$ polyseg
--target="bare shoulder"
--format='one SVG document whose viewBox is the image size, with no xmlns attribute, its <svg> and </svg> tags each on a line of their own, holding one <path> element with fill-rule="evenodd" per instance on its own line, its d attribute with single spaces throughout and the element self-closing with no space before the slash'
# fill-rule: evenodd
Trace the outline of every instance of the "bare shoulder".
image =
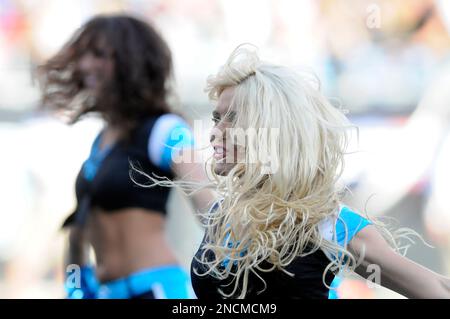
<svg viewBox="0 0 450 319">
<path fill-rule="evenodd" d="M 387 242 L 381 234 L 375 225 L 371 224 L 365 227 L 358 232 L 354 237 L 350 243 L 350 248 L 353 250 L 361 250 L 362 247 L 368 248 L 372 251 L 378 251 L 391 250 L 391 248 Z"/>
</svg>

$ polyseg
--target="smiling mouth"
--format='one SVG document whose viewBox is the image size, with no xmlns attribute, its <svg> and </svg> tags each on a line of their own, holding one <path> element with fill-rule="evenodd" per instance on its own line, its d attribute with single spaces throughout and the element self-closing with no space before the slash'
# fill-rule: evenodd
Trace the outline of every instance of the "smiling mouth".
<svg viewBox="0 0 450 319">
<path fill-rule="evenodd" d="M 226 153 L 226 149 L 224 147 L 218 146 L 214 146 L 214 155 L 213 155 L 215 159 L 222 159 L 224 158 Z"/>
</svg>

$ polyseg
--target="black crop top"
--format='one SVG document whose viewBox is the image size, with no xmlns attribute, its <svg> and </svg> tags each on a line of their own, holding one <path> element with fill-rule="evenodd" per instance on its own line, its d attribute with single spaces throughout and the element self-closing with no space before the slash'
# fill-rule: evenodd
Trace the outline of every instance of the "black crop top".
<svg viewBox="0 0 450 319">
<path fill-rule="evenodd" d="M 149 157 L 149 136 L 158 117 L 145 120 L 132 133 L 129 141 L 119 141 L 100 151 L 96 150 L 101 133 L 93 144 L 90 157 L 84 163 L 76 179 L 76 190 L 77 206 L 75 211 L 64 222 L 63 227 L 74 223 L 83 224 L 91 207 L 98 207 L 108 211 L 112 211 L 129 207 L 138 207 L 158 211 L 162 213 L 166 213 L 166 204 L 170 189 L 158 186 L 148 188 L 137 185 L 130 177 L 130 172 L 136 181 L 145 185 L 150 181 L 141 174 L 131 171 L 131 163 L 147 174 L 154 174 L 171 179 L 174 177 L 170 170 L 163 169 L 153 164 Z"/>
<path fill-rule="evenodd" d="M 329 290 L 323 282 L 323 274 L 331 259 L 336 258 L 331 255 L 327 257 L 323 251 L 319 249 L 312 254 L 294 259 L 286 268 L 287 272 L 294 273 L 293 277 L 280 270 L 276 270 L 269 272 L 262 272 L 258 271 L 258 275 L 264 279 L 267 285 L 266 289 L 261 294 L 257 293 L 264 288 L 262 281 L 250 271 L 249 277 L 247 298 L 285 298 L 290 299 L 311 298 L 318 299 L 325 298 L 334 299 L 339 298 L 335 290 Z M 324 239 L 336 243 L 344 248 L 362 230 L 367 226 L 372 225 L 371 221 L 365 218 L 345 205 L 339 205 L 338 210 L 320 222 L 319 230 Z M 192 284 L 195 292 L 199 298 L 222 298 L 217 288 L 221 288 L 226 293 L 231 293 L 234 283 L 228 287 L 225 286 L 230 283 L 231 279 L 220 281 L 210 275 L 201 276 L 194 273 L 195 268 L 199 274 L 205 273 L 206 266 L 198 261 L 203 253 L 206 235 L 191 264 L 191 270 Z M 335 275 L 327 271 L 325 281 L 328 286 L 337 287 L 340 280 L 338 276 L 334 281 Z M 208 251 L 205 257 L 209 260 L 213 259 L 213 253 Z M 221 201 L 214 204 L 210 210 L 212 214 Z M 269 268 L 267 262 L 261 265 L 264 270 Z M 224 260 L 225 266 L 228 261 Z"/>
<path fill-rule="evenodd" d="M 307 256 L 294 259 L 285 269 L 295 275 L 292 277 L 281 270 L 275 270 L 268 272 L 262 272 L 258 271 L 258 275 L 264 279 L 266 286 L 263 283 L 255 274 L 249 271 L 248 288 L 246 299 L 264 298 L 277 299 L 328 299 L 329 289 L 323 284 L 323 272 L 330 261 L 321 250 L 317 251 Z M 204 240 L 191 263 L 191 273 L 192 285 L 196 296 L 200 299 L 218 299 L 223 298 L 218 290 L 219 288 L 226 293 L 230 293 L 234 287 L 234 281 L 231 285 L 227 286 L 231 281 L 231 276 L 225 280 L 220 280 L 215 278 L 211 275 L 198 275 L 194 272 L 194 267 L 199 274 L 203 274 L 206 270 L 206 266 L 198 261 L 203 251 L 202 247 L 204 244 Z M 325 279 L 328 286 L 330 285 L 335 276 L 328 271 Z M 208 250 L 206 257 L 211 260 L 213 256 Z M 262 268 L 268 268 L 269 265 L 263 263 Z"/>
<path fill-rule="evenodd" d="M 249 271 L 248 288 L 245 299 L 265 298 L 276 299 L 328 299 L 329 290 L 323 282 L 323 273 L 330 261 L 320 249 L 307 256 L 294 259 L 285 269 L 289 272 L 294 274 L 293 277 L 280 270 L 275 270 L 268 272 L 257 271 L 259 276 L 264 279 L 266 285 L 253 273 Z M 200 299 L 217 299 L 224 298 L 218 290 L 219 288 L 226 293 L 230 293 L 234 287 L 231 276 L 224 280 L 220 280 L 209 274 L 203 275 L 207 269 L 205 265 L 199 261 L 204 250 L 203 248 L 206 238 L 206 234 L 195 256 L 191 263 L 191 275 L 192 285 L 196 295 Z M 331 272 L 327 272 L 325 280 L 329 287 L 335 277 Z M 213 257 L 213 252 L 208 251 L 205 257 L 210 261 Z M 263 262 L 262 269 L 267 269 L 269 265 L 268 262 Z M 197 275 L 194 271 L 195 268 L 200 275 Z"/>
</svg>

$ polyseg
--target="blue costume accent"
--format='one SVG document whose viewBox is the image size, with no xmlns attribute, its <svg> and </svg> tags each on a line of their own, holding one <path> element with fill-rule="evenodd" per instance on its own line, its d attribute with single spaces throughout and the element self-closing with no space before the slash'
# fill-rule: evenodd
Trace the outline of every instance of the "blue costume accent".
<svg viewBox="0 0 450 319">
<path fill-rule="evenodd" d="M 223 245 L 225 245 L 229 248 L 233 248 L 234 244 L 230 239 L 229 241 L 230 236 L 230 232 L 228 232 L 224 240 Z M 209 210 L 209 213 L 213 213 L 212 212 L 219 207 L 221 201 L 219 200 L 214 203 Z M 230 261 L 228 257 L 222 261 L 221 265 L 226 268 L 228 266 L 229 262 Z M 247 250 L 245 250 L 240 253 L 240 255 L 241 257 L 245 255 L 246 251 Z M 233 263 L 236 265 L 237 264 L 237 260 Z M 227 224 L 227 227 L 229 227 L 229 224 Z M 238 246 L 239 242 L 239 240 L 237 243 Z M 228 245 L 227 243 L 228 241 Z"/>
<path fill-rule="evenodd" d="M 165 266 L 152 268 L 136 272 L 127 277 L 105 283 L 100 285 L 97 296 L 98 299 L 124 299 L 135 298 L 145 294 L 150 291 L 155 299 L 188 299 L 194 297 L 191 288 L 189 275 L 179 266 Z"/>
<path fill-rule="evenodd" d="M 364 228 L 372 223 L 368 220 L 360 215 L 354 212 L 344 205 L 341 210 L 335 226 L 336 238 L 334 238 L 340 246 L 344 246 L 350 242 L 356 234 Z M 340 277 L 336 276 L 331 285 L 332 288 L 337 288 L 343 280 Z M 339 297 L 336 289 L 330 289 L 329 295 L 329 299 L 339 299 Z"/>
<path fill-rule="evenodd" d="M 183 123 L 179 123 L 171 129 L 171 133 L 166 141 L 164 145 L 164 150 L 162 154 L 161 162 L 160 167 L 167 170 L 170 169 L 170 165 L 173 161 L 172 162 L 173 155 L 183 148 L 185 147 L 194 146 L 194 141 L 191 135 L 191 131 L 187 125 Z"/>
<path fill-rule="evenodd" d="M 70 278 L 66 278 L 65 287 L 68 299 L 95 299 L 97 295 L 99 284 L 95 275 L 95 271 L 93 267 L 88 265 L 80 267 L 79 287 L 74 286 L 77 281 L 73 282 L 69 282 Z M 68 276 L 75 276 L 76 274 L 68 274 Z"/>
<path fill-rule="evenodd" d="M 329 294 L 328 299 L 339 299 L 339 295 L 338 294 L 337 289 L 342 282 L 342 278 L 337 276 L 333 279 L 333 280 L 330 286 L 332 289 L 329 290 Z"/>
<path fill-rule="evenodd" d="M 94 178 L 101 164 L 104 159 L 109 153 L 114 145 L 114 144 L 107 145 L 103 150 L 99 150 L 99 146 L 101 138 L 103 132 L 101 132 L 96 138 L 91 148 L 90 154 L 88 158 L 83 165 L 83 174 L 86 179 L 91 182 Z"/>
<path fill-rule="evenodd" d="M 339 245 L 344 246 L 346 242 L 348 244 L 355 235 L 365 227 L 372 224 L 369 220 L 354 212 L 347 207 L 343 206 L 340 212 L 339 217 L 336 223 L 336 238 Z"/>
<path fill-rule="evenodd" d="M 232 248 L 234 247 L 234 243 L 230 240 L 229 241 L 230 233 L 228 232 L 224 241 L 224 245 L 228 242 L 227 246 L 228 248 Z M 222 266 L 226 268 L 228 266 L 229 262 L 229 258 L 227 256 L 222 262 Z M 247 250 L 246 249 L 240 252 L 240 257 L 242 257 L 246 254 Z M 237 265 L 237 261 L 234 261 L 234 265 Z M 236 246 L 239 245 L 240 242 L 238 241 L 236 245 Z"/>
<path fill-rule="evenodd" d="M 156 166 L 163 170 L 170 170 L 174 156 L 177 152 L 186 147 L 191 147 L 195 144 L 194 141 L 193 135 L 189 126 L 182 118 L 174 114 L 165 114 L 156 121 L 149 141 L 148 147 L 149 157 Z"/>
</svg>

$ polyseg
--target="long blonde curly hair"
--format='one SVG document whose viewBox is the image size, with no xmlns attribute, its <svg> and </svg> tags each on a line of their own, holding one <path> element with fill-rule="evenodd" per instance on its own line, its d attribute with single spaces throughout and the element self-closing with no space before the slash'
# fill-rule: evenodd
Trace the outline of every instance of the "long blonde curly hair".
<svg viewBox="0 0 450 319">
<path fill-rule="evenodd" d="M 204 251 L 198 261 L 207 267 L 205 272 L 194 269 L 198 276 L 211 275 L 220 280 L 231 279 L 231 292 L 220 291 L 224 297 L 244 298 L 248 290 L 248 280 L 250 271 L 263 280 L 259 273 L 277 269 L 288 273 L 285 269 L 294 259 L 311 254 L 320 249 L 329 257 L 330 263 L 324 271 L 323 280 L 326 286 L 325 276 L 328 271 L 334 272 L 355 270 L 358 258 L 334 240 L 324 239 L 320 230 L 322 221 L 335 217 L 339 209 L 343 187 L 337 186 L 344 167 L 344 157 L 350 128 L 355 128 L 348 120 L 342 111 L 330 103 L 319 90 L 318 82 L 293 68 L 262 62 L 255 51 L 245 46 L 238 46 L 216 75 L 208 77 L 206 90 L 211 100 L 217 100 L 225 88 L 234 87 L 234 94 L 230 108 L 236 110 L 236 117 L 233 126 L 245 129 L 277 128 L 278 138 L 276 143 L 267 138 L 247 143 L 244 152 L 245 159 L 236 164 L 226 176 L 220 176 L 214 172 L 215 162 L 212 158 L 212 185 L 221 198 L 215 210 L 202 215 L 206 228 Z M 270 150 L 270 157 L 279 159 L 276 168 L 268 173 L 263 172 L 264 164 L 251 158 L 251 152 L 260 152 Z M 397 248 L 395 237 L 379 222 L 374 222 L 391 245 Z M 156 180 L 150 176 L 155 185 L 187 187 L 187 183 Z M 269 263 L 270 268 L 263 268 L 264 260 Z"/>
<path fill-rule="evenodd" d="M 224 177 L 213 175 L 217 191 L 223 199 L 214 213 L 203 216 L 207 219 L 205 251 L 200 261 L 208 266 L 208 272 L 216 278 L 223 279 L 233 275 L 234 287 L 230 293 L 221 292 L 225 296 L 242 298 L 246 296 L 249 272 L 263 271 L 282 270 L 296 258 L 312 253 L 322 247 L 335 254 L 339 252 L 349 255 L 347 251 L 335 243 L 323 240 L 319 230 L 320 222 L 336 212 L 340 203 L 339 191 L 336 186 L 344 166 L 343 158 L 347 142 L 347 131 L 351 124 L 340 110 L 331 105 L 314 85 L 313 78 L 309 78 L 292 68 L 262 62 L 255 51 L 241 45 L 231 55 L 226 63 L 217 74 L 209 77 L 206 89 L 211 100 L 217 100 L 225 88 L 234 87 L 234 96 L 229 109 L 237 110 L 234 126 L 246 129 L 277 128 L 279 142 L 270 146 L 271 139 L 260 139 L 255 143 L 246 143 L 245 160 L 240 162 Z M 270 150 L 271 158 L 278 159 L 276 169 L 267 174 L 261 172 L 263 165 L 250 159 L 251 150 L 257 154 Z M 206 251 L 212 251 L 215 257 L 212 261 L 206 259 Z M 260 268 L 265 260 L 272 266 L 269 270 Z M 229 260 L 226 267 L 221 266 L 225 259 Z"/>
</svg>

